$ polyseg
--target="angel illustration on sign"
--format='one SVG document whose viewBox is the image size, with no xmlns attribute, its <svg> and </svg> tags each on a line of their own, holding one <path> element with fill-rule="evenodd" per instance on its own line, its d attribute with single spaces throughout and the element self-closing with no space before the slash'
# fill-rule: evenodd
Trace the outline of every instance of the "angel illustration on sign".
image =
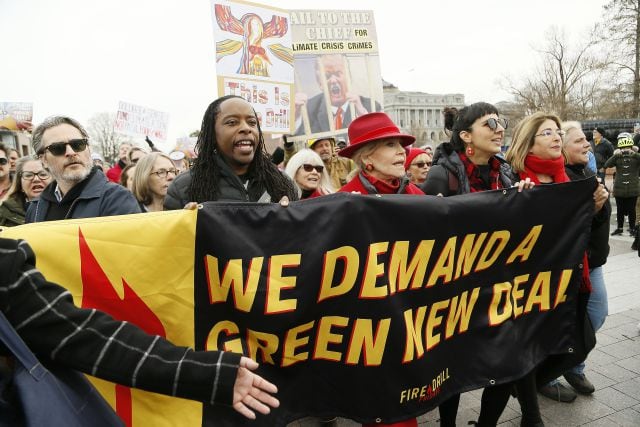
<svg viewBox="0 0 640 427">
<path fill-rule="evenodd" d="M 237 71 L 238 74 L 245 74 L 258 76 L 269 77 L 269 68 L 272 64 L 267 51 L 262 45 L 263 40 L 270 38 L 281 37 L 288 32 L 287 17 L 273 15 L 271 20 L 265 24 L 260 16 L 253 13 L 247 13 L 239 19 L 233 16 L 229 6 L 215 4 L 215 14 L 217 23 L 221 29 L 242 36 L 242 41 L 226 39 L 216 43 L 216 61 L 242 50 L 242 55 L 240 65 Z M 281 44 L 271 44 L 267 48 L 275 57 L 293 66 L 293 50 Z"/>
</svg>

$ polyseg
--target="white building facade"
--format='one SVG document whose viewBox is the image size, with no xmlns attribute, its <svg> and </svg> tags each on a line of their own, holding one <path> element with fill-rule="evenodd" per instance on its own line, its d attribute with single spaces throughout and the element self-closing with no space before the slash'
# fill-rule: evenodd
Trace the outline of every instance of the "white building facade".
<svg viewBox="0 0 640 427">
<path fill-rule="evenodd" d="M 455 107 L 459 109 L 464 107 L 464 94 L 431 94 L 420 92 L 401 91 L 392 84 L 383 81 L 384 105 L 384 110 L 400 128 L 404 132 L 416 137 L 415 146 L 421 147 L 428 143 L 434 147 L 449 139 L 444 132 L 444 122 L 443 111 L 445 107 Z"/>
</svg>

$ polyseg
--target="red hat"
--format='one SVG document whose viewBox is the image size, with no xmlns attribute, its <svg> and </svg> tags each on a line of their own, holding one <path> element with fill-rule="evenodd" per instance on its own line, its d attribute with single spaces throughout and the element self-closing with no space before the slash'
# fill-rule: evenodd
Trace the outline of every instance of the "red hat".
<svg viewBox="0 0 640 427">
<path fill-rule="evenodd" d="M 387 114 L 380 112 L 374 112 L 359 117 L 352 121 L 348 128 L 349 141 L 349 145 L 338 152 L 339 156 L 351 158 L 355 152 L 370 142 L 388 138 L 399 138 L 402 146 L 407 146 L 415 142 L 415 137 L 410 135 L 401 133 L 399 129 L 393 122 Z"/>
<path fill-rule="evenodd" d="M 405 170 L 408 170 L 412 162 L 418 155 L 423 154 L 428 154 L 425 150 L 418 148 L 411 148 L 408 152 L 406 157 L 405 166 Z"/>
</svg>

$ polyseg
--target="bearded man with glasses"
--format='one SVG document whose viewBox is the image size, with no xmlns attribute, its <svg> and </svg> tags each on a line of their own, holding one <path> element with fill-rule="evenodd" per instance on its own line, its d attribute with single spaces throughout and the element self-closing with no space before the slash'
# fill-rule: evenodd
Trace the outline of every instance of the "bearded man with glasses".
<svg viewBox="0 0 640 427">
<path fill-rule="evenodd" d="M 76 120 L 63 116 L 54 116 L 47 119 L 34 130 L 32 140 L 32 147 L 55 180 L 45 188 L 38 200 L 30 204 L 27 211 L 26 223 L 75 218 L 84 218 L 139 213 L 140 209 L 137 202 L 131 193 L 119 185 L 109 182 L 101 169 L 93 166 L 87 132 Z"/>
</svg>

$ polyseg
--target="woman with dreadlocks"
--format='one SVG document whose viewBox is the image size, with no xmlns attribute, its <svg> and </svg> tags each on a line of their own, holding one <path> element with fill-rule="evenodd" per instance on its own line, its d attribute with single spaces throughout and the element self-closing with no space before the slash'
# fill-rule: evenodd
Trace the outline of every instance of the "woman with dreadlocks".
<svg viewBox="0 0 640 427">
<path fill-rule="evenodd" d="M 191 170 L 178 176 L 170 186 L 164 203 L 165 209 L 182 209 L 188 202 L 227 201 L 277 202 L 286 197 L 290 200 L 298 200 L 297 194 L 290 180 L 277 169 L 266 152 L 263 137 L 256 114 L 251 105 L 241 97 L 231 95 L 219 98 L 210 104 L 203 118 L 201 130 L 196 147 L 198 156 Z"/>
</svg>

